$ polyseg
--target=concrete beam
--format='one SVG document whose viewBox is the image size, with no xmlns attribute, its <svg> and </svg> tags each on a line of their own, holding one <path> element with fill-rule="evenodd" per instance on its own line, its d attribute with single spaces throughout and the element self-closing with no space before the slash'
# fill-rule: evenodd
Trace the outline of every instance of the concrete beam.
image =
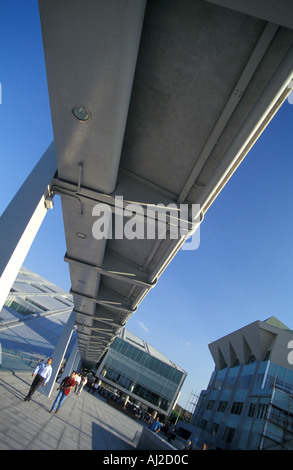
<svg viewBox="0 0 293 470">
<path fill-rule="evenodd" d="M 52 207 L 52 201 L 49 197 L 50 193 L 50 183 L 56 171 L 56 160 L 54 143 L 52 143 L 29 175 L 8 206 L 0 218 L 0 232 L 1 236 L 0 255 L 0 311 L 3 306 L 15 279 L 23 263 L 35 237 L 41 225 L 49 207 Z"/>
</svg>

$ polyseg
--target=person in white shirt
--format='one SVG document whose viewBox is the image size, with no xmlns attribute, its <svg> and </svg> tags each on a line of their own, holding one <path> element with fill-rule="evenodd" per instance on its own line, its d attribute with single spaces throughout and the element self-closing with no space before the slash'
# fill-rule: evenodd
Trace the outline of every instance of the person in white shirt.
<svg viewBox="0 0 293 470">
<path fill-rule="evenodd" d="M 42 384 L 44 387 L 46 384 L 50 379 L 52 372 L 52 366 L 51 366 L 53 359 L 49 358 L 47 361 L 42 363 L 37 366 L 32 375 L 33 377 L 36 375 L 32 383 L 29 391 L 27 395 L 24 399 L 24 401 L 30 401 L 30 400 L 32 396 L 40 385 Z"/>
<path fill-rule="evenodd" d="M 81 373 L 79 373 L 75 375 L 75 386 L 74 393 L 77 393 L 77 390 L 80 384 L 81 380 Z"/>
<path fill-rule="evenodd" d="M 78 397 L 81 393 L 83 389 L 87 382 L 87 377 L 85 376 L 83 376 L 81 380 L 81 382 L 77 391 L 77 395 Z"/>
</svg>

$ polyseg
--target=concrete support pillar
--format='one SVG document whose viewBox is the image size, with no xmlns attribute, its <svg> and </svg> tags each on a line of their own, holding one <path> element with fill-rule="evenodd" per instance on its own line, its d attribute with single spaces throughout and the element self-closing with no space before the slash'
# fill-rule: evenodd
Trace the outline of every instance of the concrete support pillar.
<svg viewBox="0 0 293 470">
<path fill-rule="evenodd" d="M 123 397 L 125 397 L 124 404 L 124 406 L 125 408 L 129 400 L 130 396 L 125 394 L 123 394 Z"/>
<path fill-rule="evenodd" d="M 128 395 L 123 395 L 126 397 L 125 399 L 124 405 L 125 407 L 128 402 L 130 398 L 130 396 Z M 136 384 L 136 382 L 132 382 L 132 383 L 129 390 L 130 392 L 130 394 L 133 390 Z"/>
<path fill-rule="evenodd" d="M 60 337 L 58 342 L 52 355 L 53 360 L 52 367 L 53 370 L 52 375 L 48 383 L 44 387 L 40 387 L 39 390 L 47 396 L 49 397 L 52 391 L 60 368 L 64 361 L 64 357 L 72 335 L 75 322 L 75 314 L 74 309 L 70 315 L 64 329 L 62 334 Z M 65 377 L 64 373 L 68 371 L 69 363 L 68 359 L 62 377 Z M 76 351 L 75 353 L 74 359 L 76 356 Z"/>
<path fill-rule="evenodd" d="M 52 207 L 52 201 L 48 201 L 48 189 L 51 181 L 57 169 L 54 143 L 52 143 L 27 178 L 0 218 L 0 234 L 1 238 L 0 251 L 0 311 L 1 311 L 15 279 L 22 265 L 49 207 Z"/>
<path fill-rule="evenodd" d="M 81 359 L 80 352 L 79 348 L 78 341 L 76 342 L 77 344 L 78 350 L 76 355 L 75 362 L 73 365 L 72 370 L 74 370 L 78 372 L 80 372 L 81 364 Z"/>
<path fill-rule="evenodd" d="M 69 357 L 66 362 L 65 368 L 59 382 L 61 382 L 66 376 L 70 376 L 73 370 L 76 370 L 77 361 L 79 361 L 79 347 L 78 340 L 76 340 L 73 347 Z"/>
</svg>

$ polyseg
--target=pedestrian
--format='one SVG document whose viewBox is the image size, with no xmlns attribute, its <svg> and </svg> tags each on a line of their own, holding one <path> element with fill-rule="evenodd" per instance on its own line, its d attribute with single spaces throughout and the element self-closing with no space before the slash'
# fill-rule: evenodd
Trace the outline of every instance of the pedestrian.
<svg viewBox="0 0 293 470">
<path fill-rule="evenodd" d="M 27 395 L 24 399 L 24 401 L 30 401 L 32 396 L 40 385 L 42 384 L 44 387 L 50 378 L 52 373 L 52 366 L 51 366 L 53 359 L 49 358 L 47 361 L 42 363 L 37 366 L 32 375 L 34 377 L 35 375 L 35 377 L 32 383 L 29 391 Z"/>
<path fill-rule="evenodd" d="M 77 390 L 80 384 L 81 380 L 81 373 L 79 373 L 75 375 L 75 387 L 74 392 L 77 393 Z"/>
<path fill-rule="evenodd" d="M 73 371 L 70 376 L 65 377 L 62 381 L 59 388 L 59 392 L 56 398 L 50 411 L 50 413 L 54 413 L 52 412 L 58 413 L 58 412 L 64 401 L 69 394 L 71 389 L 75 386 L 75 377 L 76 373 L 77 372 Z"/>
<path fill-rule="evenodd" d="M 92 385 L 91 392 L 89 392 L 93 395 L 95 395 L 96 391 L 98 390 L 99 386 L 97 381 L 95 381 Z"/>
<path fill-rule="evenodd" d="M 168 442 L 171 442 L 171 440 L 175 440 L 176 436 L 176 431 L 175 426 L 176 425 L 172 424 L 169 429 L 167 434 L 168 436 Z"/>
<path fill-rule="evenodd" d="M 92 383 L 91 381 L 89 392 L 90 394 L 94 394 L 95 393 L 95 389 L 94 386 L 96 382 L 94 380 Z"/>
<path fill-rule="evenodd" d="M 183 449 L 184 450 L 192 450 L 192 444 L 191 440 L 188 440 L 185 445 Z"/>
<path fill-rule="evenodd" d="M 161 427 L 161 423 L 159 422 L 159 418 L 158 416 L 156 420 L 154 419 L 151 423 L 149 427 L 150 429 L 156 433 L 158 433 L 160 431 Z"/>
<path fill-rule="evenodd" d="M 87 382 L 87 378 L 88 377 L 84 376 L 81 378 L 81 382 L 77 391 L 77 396 L 81 396 L 80 395 L 83 389 Z"/>
<path fill-rule="evenodd" d="M 59 382 L 59 380 L 61 377 L 63 373 L 65 368 L 65 364 L 63 364 L 60 368 L 57 375 L 56 382 Z"/>
</svg>

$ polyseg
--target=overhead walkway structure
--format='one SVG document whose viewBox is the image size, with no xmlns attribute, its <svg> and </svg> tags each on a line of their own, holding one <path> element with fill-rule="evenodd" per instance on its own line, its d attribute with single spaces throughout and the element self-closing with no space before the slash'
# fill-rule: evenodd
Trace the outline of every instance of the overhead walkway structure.
<svg viewBox="0 0 293 470">
<path fill-rule="evenodd" d="M 84 0 L 39 0 L 39 7 L 54 137 L 54 141 L 2 216 L 0 229 L 2 234 L 1 259 L 1 308 L 5 299 L 42 220 L 56 195 L 61 197 L 66 243 L 65 259 L 69 268 L 80 354 L 84 365 L 89 368 L 97 363 L 176 254 L 194 235 L 206 212 L 291 91 L 293 59 L 293 25 L 292 2 L 224 0 Z M 159 204 L 168 208 L 166 219 L 166 235 L 160 232 Z M 182 219 L 184 229 L 175 238 L 171 229 Z M 146 236 L 150 212 L 155 234 L 152 238 Z M 13 237 L 9 223 L 22 206 L 22 216 L 15 219 Z M 101 203 L 107 216 L 103 219 L 104 238 L 96 235 L 102 232 Z M 132 211 L 138 207 L 142 210 L 133 217 Z"/>
</svg>

